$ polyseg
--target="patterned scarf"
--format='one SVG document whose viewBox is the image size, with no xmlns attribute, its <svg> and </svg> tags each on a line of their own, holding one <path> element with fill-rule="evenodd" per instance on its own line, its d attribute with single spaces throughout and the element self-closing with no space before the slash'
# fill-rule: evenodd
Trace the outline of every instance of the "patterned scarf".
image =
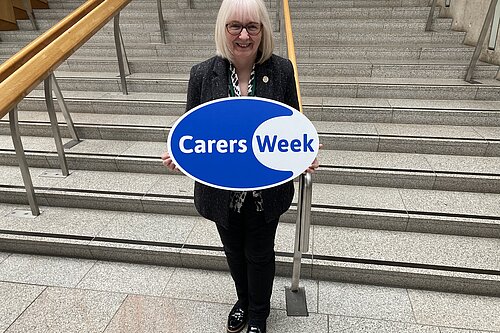
<svg viewBox="0 0 500 333">
<path fill-rule="evenodd" d="M 230 72 L 229 95 L 231 97 L 241 97 L 241 92 L 238 77 L 234 65 L 230 62 Z M 240 213 L 247 194 L 250 192 L 235 191 L 231 193 L 230 204 L 230 209 Z M 254 200 L 256 211 L 260 212 L 264 210 L 263 207 L 263 202 L 262 195 L 261 191 L 251 191 Z M 255 73 L 254 66 L 251 73 L 250 78 L 248 85 L 248 96 L 255 96 Z"/>
</svg>

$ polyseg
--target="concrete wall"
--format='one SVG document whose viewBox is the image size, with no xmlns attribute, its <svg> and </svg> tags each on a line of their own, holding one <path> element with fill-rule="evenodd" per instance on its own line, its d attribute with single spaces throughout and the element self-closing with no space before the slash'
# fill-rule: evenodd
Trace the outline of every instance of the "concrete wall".
<svg viewBox="0 0 500 333">
<path fill-rule="evenodd" d="M 440 14 L 445 17 L 449 17 L 453 18 L 452 29 L 454 30 L 467 32 L 467 33 L 464 43 L 468 45 L 476 46 L 489 6 L 491 0 L 450 0 L 450 7 L 444 7 L 445 0 L 438 0 L 438 4 L 442 7 Z M 500 65 L 500 32 L 497 40 L 495 50 L 488 50 L 488 40 L 490 33 L 489 30 L 483 46 L 483 50 L 480 59 L 483 61 Z"/>
</svg>

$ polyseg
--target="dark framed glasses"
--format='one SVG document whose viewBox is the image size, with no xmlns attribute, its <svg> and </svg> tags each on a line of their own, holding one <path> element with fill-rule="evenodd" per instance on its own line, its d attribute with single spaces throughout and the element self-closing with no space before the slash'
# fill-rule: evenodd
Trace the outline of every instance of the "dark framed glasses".
<svg viewBox="0 0 500 333">
<path fill-rule="evenodd" d="M 257 35 L 261 32 L 262 24 L 260 23 L 252 22 L 246 25 L 242 25 L 241 23 L 236 22 L 232 22 L 227 24 L 226 25 L 226 29 L 228 33 L 234 36 L 238 36 L 243 31 L 241 30 L 246 29 L 247 33 L 252 36 L 256 36 Z"/>
</svg>

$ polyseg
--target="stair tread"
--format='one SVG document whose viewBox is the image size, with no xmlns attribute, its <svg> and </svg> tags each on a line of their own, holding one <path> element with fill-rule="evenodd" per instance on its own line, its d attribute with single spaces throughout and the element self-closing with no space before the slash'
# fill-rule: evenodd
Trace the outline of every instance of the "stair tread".
<svg viewBox="0 0 500 333">
<path fill-rule="evenodd" d="M 500 207 L 499 203 L 500 194 L 408 189 L 401 189 L 377 187 L 341 185 L 316 183 L 313 193 L 313 206 L 328 208 L 343 208 L 361 209 L 381 212 L 386 211 L 397 212 L 404 215 L 408 212 L 415 214 L 423 213 L 427 214 L 462 215 L 472 218 L 483 218 L 496 227 L 500 227 Z M 65 179 L 43 178 L 38 176 L 47 169 L 30 168 L 35 186 L 61 191 L 65 190 L 113 193 L 122 196 L 132 195 L 141 197 L 145 195 L 154 197 L 166 195 L 172 197 L 191 198 L 193 191 L 193 182 L 186 182 L 186 176 L 182 175 L 160 174 L 140 174 L 136 173 L 74 170 L 71 175 Z M 22 178 L 18 168 L 11 166 L 0 166 L 1 173 L 0 184 L 6 186 L 22 186 Z"/>
<path fill-rule="evenodd" d="M 321 168 L 350 168 L 372 170 L 393 170 L 410 172 L 443 173 L 472 176 L 500 176 L 500 157 L 462 156 L 408 153 L 372 152 L 337 150 L 321 149 L 319 156 L 321 163 Z M 78 154 L 110 156 L 125 158 L 136 158 L 157 159 L 166 149 L 165 142 L 152 142 L 121 140 L 84 139 L 80 144 L 66 150 L 67 155 Z M 41 153 L 46 152 L 56 153 L 53 137 L 22 136 L 22 141 L 26 151 Z M 13 150 L 12 138 L 7 135 L 0 135 L 0 150 Z M 167 130 L 159 125 L 165 117 L 158 116 L 152 118 L 160 122 L 151 121 L 151 125 L 155 125 L 160 131 Z M 97 118 L 102 120 L 101 124 L 106 125 L 106 118 Z M 63 143 L 69 142 L 70 138 L 64 138 Z M 175 117 L 166 117 L 173 122 Z M 125 124 L 117 122 L 120 126 Z"/>
<path fill-rule="evenodd" d="M 500 267 L 497 256 L 500 246 L 497 239 L 480 239 L 472 237 L 418 233 L 325 226 L 313 226 L 311 233 L 311 247 L 308 253 L 314 256 L 328 256 L 403 263 L 408 263 L 498 271 Z M 60 228 L 52 221 L 47 229 L 47 222 L 42 215 L 39 219 L 42 225 L 35 223 L 27 223 L 26 219 L 4 218 L 0 224 L 0 229 L 20 231 L 48 233 L 63 235 L 99 237 L 114 239 L 127 239 L 160 242 L 153 232 L 165 228 L 172 231 L 172 236 L 161 239 L 161 242 L 182 245 L 200 245 L 220 249 L 220 245 L 214 247 L 215 228 L 212 223 L 199 217 L 185 216 L 169 216 L 152 214 L 121 212 L 103 212 L 104 217 L 92 223 L 92 229 L 85 225 L 91 217 L 96 218 L 96 211 L 78 209 L 74 210 L 54 207 L 42 207 L 43 214 L 49 216 L 58 214 L 60 219 L 85 214 L 86 218 L 73 218 L 72 229 L 62 222 Z M 293 236 L 295 227 L 291 224 L 280 223 L 275 251 L 289 253 L 293 252 Z M 14 208 L 9 205 L 0 204 L 0 211 L 4 215 Z M 147 230 L 136 229 L 147 222 Z M 121 221 L 116 225 L 110 225 L 110 220 Z M 196 237 L 188 237 L 197 228 Z M 106 240 L 95 240 L 96 246 Z M 126 231 L 118 226 L 127 226 Z M 497 281 L 500 277 L 491 276 Z M 140 223 L 136 227 L 132 227 L 135 223 Z M 210 227 L 214 230 L 207 232 Z"/>
</svg>

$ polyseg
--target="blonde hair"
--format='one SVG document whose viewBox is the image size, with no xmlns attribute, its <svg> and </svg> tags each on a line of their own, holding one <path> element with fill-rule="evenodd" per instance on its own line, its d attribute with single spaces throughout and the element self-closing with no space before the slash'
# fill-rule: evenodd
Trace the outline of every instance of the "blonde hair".
<svg viewBox="0 0 500 333">
<path fill-rule="evenodd" d="M 272 31 L 271 23 L 268 11 L 263 0 L 224 0 L 222 3 L 218 13 L 215 29 L 215 39 L 217 54 L 222 57 L 233 61 L 233 56 L 230 48 L 227 42 L 226 33 L 226 26 L 228 18 L 236 12 L 243 12 L 256 19 L 262 24 L 261 37 L 261 41 L 259 46 L 260 56 L 256 59 L 256 63 L 260 64 L 270 58 L 274 49 L 274 41 Z"/>
</svg>

